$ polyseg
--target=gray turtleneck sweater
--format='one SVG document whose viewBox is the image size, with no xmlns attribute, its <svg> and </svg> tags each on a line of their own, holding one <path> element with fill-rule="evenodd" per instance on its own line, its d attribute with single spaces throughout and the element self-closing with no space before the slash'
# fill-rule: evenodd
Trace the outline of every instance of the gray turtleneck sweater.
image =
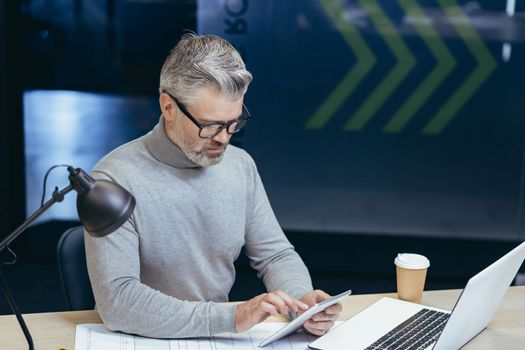
<svg viewBox="0 0 525 350">
<path fill-rule="evenodd" d="M 103 238 L 93 238 L 85 233 L 88 269 L 99 314 L 108 329 L 150 337 L 165 338 L 208 336 L 221 332 L 235 332 L 236 306 L 220 304 L 226 302 L 235 277 L 234 263 L 244 246 L 253 267 L 269 291 L 280 289 L 296 298 L 313 289 L 308 270 L 283 233 L 272 211 L 253 160 L 245 151 L 229 145 L 220 164 L 209 167 L 199 167 L 187 158 L 177 145 L 171 142 L 166 135 L 163 117 L 153 130 L 144 136 L 116 149 L 99 161 L 92 173 L 95 178 L 109 179 L 120 184 L 135 196 L 137 204 L 132 217 L 118 230 Z"/>
</svg>

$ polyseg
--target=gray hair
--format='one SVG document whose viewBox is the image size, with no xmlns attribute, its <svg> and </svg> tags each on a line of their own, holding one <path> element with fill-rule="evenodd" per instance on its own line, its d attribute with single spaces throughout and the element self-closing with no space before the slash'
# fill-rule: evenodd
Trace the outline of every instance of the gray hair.
<svg viewBox="0 0 525 350">
<path fill-rule="evenodd" d="M 229 42 L 215 35 L 205 35 L 199 36 L 193 33 L 188 33 L 183 35 L 180 41 L 171 51 L 165 61 L 161 70 L 159 92 L 170 92 L 186 104 L 193 104 L 199 89 L 205 86 L 212 86 L 217 88 L 219 92 L 234 100 L 241 98 L 245 94 L 252 79 L 251 73 L 247 71 L 241 56 Z"/>
</svg>

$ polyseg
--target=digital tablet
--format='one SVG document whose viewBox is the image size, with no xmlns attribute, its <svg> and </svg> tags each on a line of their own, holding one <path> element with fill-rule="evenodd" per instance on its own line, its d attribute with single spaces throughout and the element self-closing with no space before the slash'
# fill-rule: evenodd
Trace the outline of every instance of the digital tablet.
<svg viewBox="0 0 525 350">
<path fill-rule="evenodd" d="M 349 290 L 325 300 L 317 304 L 312 306 L 307 310 L 293 320 L 277 331 L 262 341 L 257 347 L 263 347 L 269 344 L 274 341 L 279 339 L 292 333 L 301 327 L 303 323 L 314 315 L 324 310 L 328 307 L 338 302 L 343 298 L 351 294 L 351 290 Z"/>
</svg>

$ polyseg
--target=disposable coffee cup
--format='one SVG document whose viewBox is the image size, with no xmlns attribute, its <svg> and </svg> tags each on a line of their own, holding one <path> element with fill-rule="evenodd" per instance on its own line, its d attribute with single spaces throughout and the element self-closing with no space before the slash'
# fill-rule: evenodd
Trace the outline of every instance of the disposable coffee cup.
<svg viewBox="0 0 525 350">
<path fill-rule="evenodd" d="M 421 304 L 427 271 L 430 264 L 429 260 L 423 255 L 407 253 L 399 253 L 395 259 L 396 270 L 397 290 L 398 297 L 399 299 L 415 303 Z"/>
</svg>

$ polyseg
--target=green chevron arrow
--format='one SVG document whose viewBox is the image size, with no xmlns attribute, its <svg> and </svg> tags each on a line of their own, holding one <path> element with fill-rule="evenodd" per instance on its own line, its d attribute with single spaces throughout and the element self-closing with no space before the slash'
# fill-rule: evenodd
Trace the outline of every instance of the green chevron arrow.
<svg viewBox="0 0 525 350">
<path fill-rule="evenodd" d="M 325 126 L 326 124 L 340 108 L 371 69 L 376 64 L 376 58 L 354 26 L 347 20 L 342 17 L 342 9 L 338 0 L 320 0 L 320 3 L 342 36 L 345 41 L 352 49 L 356 56 L 357 61 L 349 71 L 345 75 L 332 92 L 310 118 L 305 125 L 305 129 L 319 129 Z"/>
<path fill-rule="evenodd" d="M 414 91 L 384 127 L 382 131 L 393 133 L 401 131 L 433 93 L 442 83 L 455 67 L 456 61 L 443 42 L 437 32 L 432 26 L 431 21 L 425 14 L 415 0 L 398 0 L 405 13 L 409 16 L 416 19 L 413 24 L 418 33 L 435 58 L 438 63 L 425 79 Z"/>
<path fill-rule="evenodd" d="M 376 0 L 360 0 L 361 6 L 366 9 L 376 29 L 396 58 L 397 62 L 396 64 L 363 104 L 360 107 L 356 113 L 349 119 L 343 129 L 353 131 L 361 130 L 398 86 L 405 78 L 415 65 L 416 61 L 399 34 Z"/>
<path fill-rule="evenodd" d="M 466 45 L 468 49 L 478 62 L 477 67 L 449 98 L 445 104 L 427 124 L 422 131 L 428 134 L 439 134 L 454 117 L 463 106 L 474 94 L 488 77 L 493 73 L 497 66 L 496 62 L 471 24 L 469 19 L 463 12 L 455 0 L 437 0 L 451 21 L 454 27 Z"/>
</svg>

